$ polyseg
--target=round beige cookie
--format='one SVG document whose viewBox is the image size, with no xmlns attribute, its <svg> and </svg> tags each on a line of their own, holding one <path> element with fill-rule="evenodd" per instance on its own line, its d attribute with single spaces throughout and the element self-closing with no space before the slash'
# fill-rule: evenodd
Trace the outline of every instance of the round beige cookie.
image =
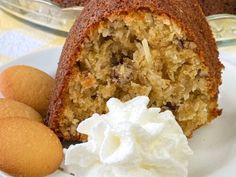
<svg viewBox="0 0 236 177">
<path fill-rule="evenodd" d="M 49 99 L 54 85 L 54 79 L 44 72 L 37 69 L 29 66 L 18 65 L 16 66 L 10 67 L 3 71 L 0 75 L 0 90 L 4 96 L 4 97 L 19 101 L 20 102 L 24 103 L 32 107 L 36 110 L 43 116 L 45 116 L 48 108 L 49 103 Z"/>
<path fill-rule="evenodd" d="M 15 117 L 16 118 L 25 118 L 30 120 L 39 121 L 37 122 L 42 122 L 42 118 L 40 114 L 32 108 L 29 106 L 25 104 L 21 103 L 20 102 L 9 99 L 0 99 L 0 119 L 3 118 Z"/>
<path fill-rule="evenodd" d="M 63 151 L 62 146 L 58 138 L 49 128 L 42 124 L 34 121 L 27 120 L 27 119 L 10 118 L 8 119 L 0 119 L 0 170 L 14 176 L 29 177 L 40 177 L 48 175 L 57 170 L 63 158 Z"/>
</svg>

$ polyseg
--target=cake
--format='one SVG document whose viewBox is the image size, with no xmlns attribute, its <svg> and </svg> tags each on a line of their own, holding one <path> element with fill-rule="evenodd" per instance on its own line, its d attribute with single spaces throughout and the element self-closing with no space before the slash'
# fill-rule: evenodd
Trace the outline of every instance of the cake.
<svg viewBox="0 0 236 177">
<path fill-rule="evenodd" d="M 221 14 L 225 13 L 232 14 L 236 14 L 236 0 L 199 0 L 199 1 L 206 16 L 216 14 Z"/>
<path fill-rule="evenodd" d="M 89 117 L 94 113 L 102 114 L 107 112 L 106 103 L 109 98 L 114 97 L 126 101 L 140 95 L 148 96 L 150 100 L 149 107 L 160 107 L 164 110 L 171 110 L 174 114 L 185 135 L 191 137 L 194 130 L 209 122 L 221 114 L 217 104 L 218 96 L 218 88 L 221 83 L 221 71 L 223 67 L 219 60 L 216 44 L 209 26 L 199 4 L 196 0 L 116 0 L 92 0 L 87 5 L 72 27 L 63 49 L 56 75 L 56 85 L 50 103 L 49 110 L 46 122 L 50 128 L 54 130 L 59 137 L 65 140 L 86 140 L 86 136 L 77 133 L 76 128 L 81 121 Z"/>
</svg>

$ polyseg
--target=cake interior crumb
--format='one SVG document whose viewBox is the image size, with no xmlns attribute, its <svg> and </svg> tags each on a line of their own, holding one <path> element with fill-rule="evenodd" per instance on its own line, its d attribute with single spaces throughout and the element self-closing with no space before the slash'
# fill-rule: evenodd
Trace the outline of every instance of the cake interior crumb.
<svg viewBox="0 0 236 177">
<path fill-rule="evenodd" d="M 94 113 L 102 114 L 107 112 L 106 103 L 110 97 L 115 97 L 125 101 L 137 96 L 144 95 L 150 98 L 150 107 L 161 107 L 162 110 L 171 110 L 182 128 L 186 136 L 190 136 L 193 130 L 209 121 L 209 106 L 210 98 L 207 83 L 208 70 L 201 62 L 200 58 L 196 51 L 197 47 L 195 43 L 188 39 L 185 34 L 177 24 L 167 16 L 158 16 L 145 11 L 140 11 L 136 12 L 131 12 L 127 15 L 114 16 L 110 17 L 99 24 L 96 29 L 90 32 L 89 36 L 84 42 L 73 70 L 73 77 L 69 83 L 68 99 L 66 99 L 64 112 L 60 122 L 60 131 L 65 135 L 69 134 L 76 135 L 76 127 L 84 119 L 89 117 Z"/>
</svg>

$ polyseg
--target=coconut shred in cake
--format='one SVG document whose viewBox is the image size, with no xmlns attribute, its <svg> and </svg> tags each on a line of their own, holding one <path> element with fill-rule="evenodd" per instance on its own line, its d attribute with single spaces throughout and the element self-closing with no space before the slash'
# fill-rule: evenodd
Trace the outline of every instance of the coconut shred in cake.
<svg viewBox="0 0 236 177">
<path fill-rule="evenodd" d="M 111 98 L 107 103 L 109 113 L 101 115 L 96 114 L 80 123 L 78 127 L 77 131 L 88 135 L 88 142 L 70 146 L 65 152 L 65 167 L 67 171 L 74 174 L 78 177 L 153 177 L 187 177 L 188 158 L 192 155 L 192 151 L 188 145 L 187 139 L 172 113 L 168 111 L 161 112 L 160 108 L 147 108 L 149 98 L 144 96 L 140 96 L 124 103 L 117 99 Z"/>
</svg>

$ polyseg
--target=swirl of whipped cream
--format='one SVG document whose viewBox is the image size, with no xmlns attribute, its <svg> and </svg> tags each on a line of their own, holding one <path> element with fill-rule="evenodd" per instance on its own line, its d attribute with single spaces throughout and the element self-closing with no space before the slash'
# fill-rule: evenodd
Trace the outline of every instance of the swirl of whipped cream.
<svg viewBox="0 0 236 177">
<path fill-rule="evenodd" d="M 188 144 L 186 137 L 170 111 L 160 112 L 160 108 L 147 108 L 149 98 L 144 96 L 140 96 L 124 103 L 117 99 L 112 98 L 106 103 L 109 110 L 107 114 L 100 115 L 96 114 L 80 123 L 78 127 L 77 131 L 88 135 L 88 142 L 70 146 L 65 152 L 65 166 L 69 172 L 74 174 L 79 177 L 154 177 L 187 177 L 187 172 L 188 160 L 192 152 Z"/>
</svg>

